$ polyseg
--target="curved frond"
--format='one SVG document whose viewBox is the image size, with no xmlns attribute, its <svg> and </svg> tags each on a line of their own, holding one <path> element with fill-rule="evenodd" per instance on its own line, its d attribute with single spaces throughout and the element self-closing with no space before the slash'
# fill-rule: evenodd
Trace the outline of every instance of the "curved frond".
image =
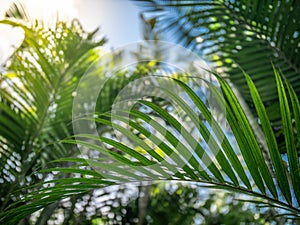
<svg viewBox="0 0 300 225">
<path fill-rule="evenodd" d="M 86 134 L 77 135 L 75 140 L 65 140 L 64 142 L 70 144 L 76 144 L 89 150 L 99 152 L 101 156 L 88 159 L 75 158 L 71 159 L 62 159 L 58 161 L 72 162 L 73 166 L 69 168 L 52 168 L 60 174 L 68 173 L 79 174 L 79 178 L 71 178 L 59 179 L 47 182 L 50 186 L 34 192 L 18 203 L 26 215 L 52 202 L 75 194 L 83 193 L 93 188 L 114 184 L 141 181 L 166 180 L 189 181 L 210 184 L 214 187 L 231 190 L 262 198 L 272 205 L 287 210 L 295 217 L 299 217 L 299 210 L 298 206 L 300 198 L 298 184 L 300 173 L 298 159 L 294 146 L 296 143 L 288 133 L 296 128 L 287 119 L 283 119 L 286 134 L 285 143 L 289 146 L 287 162 L 288 170 L 284 165 L 286 159 L 281 156 L 278 149 L 276 139 L 260 95 L 249 75 L 245 74 L 249 89 L 259 117 L 263 121 L 262 130 L 268 146 L 271 159 L 271 168 L 266 163 L 257 139 L 254 134 L 253 127 L 245 116 L 243 109 L 229 85 L 224 79 L 218 76 L 222 91 L 221 93 L 211 82 L 209 87 L 218 103 L 225 104 L 227 122 L 236 140 L 238 149 L 232 141 L 228 142 L 226 130 L 220 127 L 212 115 L 211 110 L 196 93 L 185 83 L 175 79 L 170 79 L 181 87 L 185 94 L 184 100 L 179 93 L 173 93 L 165 86 L 160 88 L 170 94 L 175 103 L 184 110 L 189 121 L 201 135 L 201 141 L 195 138 L 192 132 L 180 122 L 173 112 L 148 100 L 140 100 L 139 103 L 149 109 L 151 113 L 144 112 L 138 108 L 129 110 L 121 109 L 114 109 L 113 113 L 100 114 L 97 118 L 84 118 L 84 120 L 93 120 L 97 123 L 113 128 L 117 132 L 122 133 L 126 142 L 111 136 Z M 288 81 L 283 79 L 275 69 L 275 76 L 277 81 L 282 117 L 286 117 L 288 109 L 298 111 L 300 104 L 295 98 L 295 93 Z M 17 210 L 11 207 L 4 218 L 19 219 L 24 215 L 16 215 Z M 291 105 L 287 100 L 287 96 L 293 100 Z M 198 119 L 199 115 L 203 115 L 203 119 Z M 190 100 L 194 104 L 187 104 Z M 21 204 L 25 200 L 27 204 Z"/>
</svg>

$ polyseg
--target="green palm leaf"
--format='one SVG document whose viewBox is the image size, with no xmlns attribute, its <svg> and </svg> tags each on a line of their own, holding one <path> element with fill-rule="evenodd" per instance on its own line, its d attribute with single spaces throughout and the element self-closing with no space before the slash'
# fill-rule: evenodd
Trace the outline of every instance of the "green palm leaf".
<svg viewBox="0 0 300 225">
<path fill-rule="evenodd" d="M 1 199 L 0 210 L 1 214 L 9 206 L 14 205 L 16 197 L 26 195 L 29 191 L 26 187 L 51 177 L 52 173 L 48 172 L 39 173 L 40 168 L 47 167 L 49 161 L 79 154 L 73 143 L 65 144 L 59 141 L 73 135 L 72 120 L 72 111 L 73 101 L 79 81 L 92 64 L 96 64 L 99 59 L 99 47 L 105 43 L 105 38 L 95 41 L 95 36 L 98 29 L 90 33 L 85 32 L 77 20 L 67 22 L 57 22 L 55 27 L 46 29 L 40 21 L 31 22 L 21 15 L 25 9 L 20 5 L 14 5 L 8 16 L 20 16 L 27 22 L 13 19 L 7 19 L 0 21 L 0 23 L 22 29 L 25 35 L 21 44 L 7 62 L 6 68 L 1 75 L 0 86 L 0 128 L 0 189 Z M 133 74 L 126 74 L 120 70 L 116 79 L 112 80 L 106 84 L 100 98 L 105 99 L 97 105 L 97 112 L 104 112 L 109 110 L 119 90 L 130 81 L 128 75 L 133 79 L 141 76 L 135 70 Z M 104 74 L 101 66 L 94 74 L 103 80 Z M 110 60 L 108 67 L 112 67 L 119 56 Z M 14 15 L 15 7 L 22 7 Z M 61 162 L 61 166 L 67 166 L 69 162 Z M 68 177 L 65 173 L 61 178 Z M 18 189 L 23 189 L 17 194 Z M 56 207 L 50 207 L 53 211 Z M 25 215 L 26 211 L 19 215 Z M 37 186 L 31 187 L 36 190 Z"/>
<path fill-rule="evenodd" d="M 258 91 L 250 77 L 246 74 L 249 89 L 258 115 L 262 122 L 262 131 L 266 140 L 271 158 L 271 168 L 267 166 L 258 141 L 254 134 L 253 127 L 244 115 L 244 111 L 228 83 L 223 78 L 218 77 L 222 89 L 221 93 L 213 84 L 208 85 L 220 103 L 224 94 L 227 121 L 238 143 L 239 149 L 235 149 L 233 144 L 226 139 L 221 140 L 222 136 L 226 137 L 225 132 L 212 117 L 210 109 L 189 86 L 180 81 L 171 79 L 182 88 L 203 114 L 206 119 L 191 121 L 202 135 L 205 142 L 212 142 L 207 146 L 221 148 L 213 155 L 209 154 L 212 149 L 205 149 L 200 145 L 193 142 L 198 142 L 192 134 L 187 131 L 174 115 L 152 101 L 140 100 L 139 103 L 152 109 L 152 113 L 148 114 L 137 109 L 131 110 L 118 109 L 124 113 L 110 114 L 101 114 L 101 118 L 96 118 L 95 121 L 122 132 L 126 140 L 131 140 L 126 144 L 113 138 L 97 136 L 86 134 L 79 135 L 80 140 L 66 140 L 65 143 L 77 144 L 102 152 L 106 157 L 86 159 L 63 159 L 58 161 L 65 161 L 72 162 L 73 166 L 68 168 L 52 168 L 60 174 L 70 173 L 75 174 L 80 174 L 80 178 L 68 178 L 60 179 L 46 182 L 55 185 L 35 191 L 32 195 L 27 195 L 24 199 L 16 204 L 21 204 L 19 209 L 10 208 L 3 218 L 12 221 L 16 221 L 26 214 L 41 208 L 54 201 L 76 194 L 83 193 L 93 188 L 132 181 L 151 180 L 180 180 L 211 184 L 215 187 L 232 190 L 263 198 L 272 205 L 286 209 L 295 217 L 299 217 L 299 210 L 297 202 L 299 200 L 297 184 L 299 173 L 298 157 L 295 150 L 296 142 L 292 133 L 296 127 L 287 119 L 287 108 L 298 112 L 299 104 L 295 97 L 295 93 L 289 83 L 285 82 L 287 90 L 283 87 L 283 81 L 275 69 L 275 74 L 278 84 L 279 99 L 282 113 L 286 136 L 286 143 L 288 147 L 288 171 L 284 166 L 283 160 L 277 147 L 277 142 L 264 106 Z M 188 116 L 192 117 L 196 115 L 193 109 L 172 92 L 173 98 L 179 106 L 184 109 Z M 152 118 L 155 113 L 169 125 L 164 126 Z M 122 127 L 119 122 L 127 121 L 126 113 L 130 113 L 130 119 L 126 126 Z M 153 129 L 150 133 L 145 125 L 151 125 Z M 290 175 L 293 183 L 289 183 L 286 174 Z M 208 140 L 206 128 L 212 133 Z M 24 214 L 18 215 L 17 211 L 22 208 Z M 292 99 L 291 104 L 287 100 L 287 95 Z M 210 163 L 206 160 L 210 158 Z M 22 204 L 25 200 L 27 204 Z"/>
<path fill-rule="evenodd" d="M 137 5 L 141 7 L 143 17 L 154 20 L 153 32 L 157 32 L 161 39 L 169 40 L 170 37 L 178 43 L 191 49 L 215 63 L 216 69 L 226 73 L 231 81 L 239 90 L 251 109 L 255 113 L 254 105 L 244 77 L 240 72 L 240 68 L 250 75 L 259 92 L 274 130 L 276 130 L 283 140 L 283 132 L 281 124 L 279 106 L 277 99 L 276 81 L 272 75 L 272 63 L 281 70 L 293 87 L 298 97 L 300 93 L 300 84 L 299 80 L 300 70 L 299 61 L 300 57 L 299 50 L 300 43 L 299 24 L 300 4 L 296 1 L 267 1 L 249 0 L 232 1 L 226 0 L 198 1 L 184 1 L 178 0 L 172 1 L 147 0 L 143 1 L 135 1 Z M 286 150 L 283 141 L 278 147 L 283 154 Z"/>
<path fill-rule="evenodd" d="M 75 20 L 68 25 L 64 22 L 58 23 L 55 28 L 47 30 L 38 24 L 32 25 L 26 25 L 21 21 L 6 19 L 0 23 L 20 28 L 24 31 L 25 38 L 10 58 L 6 70 L 1 76 L 0 105 L 0 146 L 1 162 L 0 166 L 1 180 L 0 185 L 2 200 L 1 211 L 13 201 L 14 191 L 22 186 L 30 185 L 42 178 L 31 174 L 40 167 L 44 167 L 46 163 L 51 160 L 74 154 L 74 149 L 70 146 L 63 145 L 57 141 L 72 135 L 71 116 L 71 109 L 73 102 L 72 95 L 76 88 L 79 79 L 98 55 L 96 48 L 104 43 L 104 38 L 98 42 L 93 41 L 93 35 L 84 34 L 79 23 Z"/>
</svg>

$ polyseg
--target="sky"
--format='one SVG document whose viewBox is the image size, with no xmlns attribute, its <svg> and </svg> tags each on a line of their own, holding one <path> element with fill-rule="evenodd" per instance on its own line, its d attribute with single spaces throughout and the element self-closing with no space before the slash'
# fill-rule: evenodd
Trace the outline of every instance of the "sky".
<svg viewBox="0 0 300 225">
<path fill-rule="evenodd" d="M 141 40 L 141 36 L 139 32 L 138 9 L 134 3 L 128 0 L 20 0 L 23 2 L 32 18 L 42 18 L 46 20 L 49 20 L 59 12 L 60 17 L 64 19 L 68 19 L 76 17 L 80 20 L 85 30 L 91 31 L 100 26 L 100 36 L 104 36 L 108 39 L 108 43 L 105 45 L 105 49 L 117 48 L 127 44 Z M 0 63 L 2 64 L 9 56 L 13 52 L 14 46 L 17 46 L 22 38 L 22 32 L 4 25 L 0 25 Z M 9 7 L 13 0 L 0 0 L 0 19 L 3 19 L 5 10 Z"/>
</svg>

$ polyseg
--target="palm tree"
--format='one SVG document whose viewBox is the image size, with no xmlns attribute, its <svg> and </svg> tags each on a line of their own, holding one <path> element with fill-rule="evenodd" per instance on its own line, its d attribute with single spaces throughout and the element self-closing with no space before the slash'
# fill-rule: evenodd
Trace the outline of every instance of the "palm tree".
<svg viewBox="0 0 300 225">
<path fill-rule="evenodd" d="M 25 57 L 16 51 L 11 65 L 20 68 L 20 72 L 13 75 L 22 81 L 25 88 L 13 86 L 17 96 L 13 96 L 11 91 L 2 89 L 1 122 L 6 129 L 1 129 L 2 152 L 7 154 L 3 161 L 13 161 L 9 157 L 22 157 L 28 159 L 31 152 L 58 152 L 56 156 L 48 154 L 46 161 L 66 156 L 63 150 L 72 148 L 76 144 L 100 153 L 100 157 L 85 159 L 76 157 L 59 159 L 57 166 L 43 171 L 57 171 L 56 178 L 15 193 L 15 197 L 5 193 L 9 200 L 4 204 L 9 206 L 1 216 L 1 222 L 8 224 L 17 222 L 26 216 L 59 200 L 79 194 L 84 194 L 95 188 L 104 187 L 125 182 L 160 179 L 194 182 L 211 187 L 231 190 L 259 198 L 260 204 L 283 209 L 282 214 L 289 218 L 299 218 L 300 183 L 299 157 L 300 129 L 300 110 L 298 86 L 294 79 L 297 75 L 297 49 L 299 38 L 291 41 L 296 26 L 289 26 L 286 22 L 288 17 L 297 24 L 296 12 L 299 8 L 295 2 L 266 3 L 262 6 L 256 1 L 233 1 L 197 2 L 177 1 L 163 2 L 149 1 L 145 5 L 152 12 L 160 11 L 155 23 L 158 27 L 164 24 L 184 33 L 178 39 L 182 43 L 196 50 L 199 42 L 203 42 L 204 53 L 214 59 L 218 68 L 226 68 L 225 73 L 229 75 L 230 81 L 239 86 L 244 98 L 258 119 L 260 128 L 255 125 L 229 82 L 215 72 L 215 77 L 219 83 L 221 90 L 212 82 L 206 82 L 216 102 L 224 107 L 227 125 L 232 130 L 233 138 L 229 139 L 227 133 L 213 117 L 212 110 L 190 85 L 190 83 L 171 77 L 162 77 L 180 87 L 185 98 L 168 91 L 167 87 L 160 88 L 170 95 L 179 108 L 183 110 L 188 120 L 202 137 L 202 141 L 210 148 L 205 148 L 165 105 L 148 98 L 139 100 L 138 105 L 131 110 L 122 110 L 117 114 L 106 113 L 106 110 L 100 110 L 98 115 L 83 120 L 93 119 L 99 127 L 112 128 L 122 133 L 128 144 L 102 133 L 98 136 L 85 133 L 78 134 L 75 140 L 67 125 L 73 89 L 65 88 L 70 86 L 61 76 L 65 76 L 72 80 L 73 74 L 80 76 L 81 72 L 68 74 L 59 62 L 53 68 L 40 48 L 38 38 L 41 32 L 9 20 L 1 21 L 23 28 L 26 34 L 24 42 L 18 51 L 37 52 L 31 56 L 37 58 L 38 66 L 25 60 L 20 63 L 17 57 Z M 72 70 L 86 71 L 82 64 L 72 60 L 76 43 L 72 48 L 63 49 L 74 63 Z M 2 82 L 10 82 L 11 74 L 6 73 Z M 270 113 L 272 106 L 279 107 L 275 116 Z M 24 176 L 35 170 L 25 167 Z M 271 85 L 267 91 L 263 88 L 266 83 Z M 170 20 L 167 13 L 169 9 L 173 14 Z M 84 57 L 79 59 L 90 60 L 94 57 Z M 92 48 L 96 46 L 91 44 L 83 46 Z M 126 128 L 119 125 L 127 121 Z M 56 62 L 56 57 L 52 57 L 51 63 Z M 284 8 L 293 9 L 291 14 Z M 256 13 L 260 8 L 264 13 Z M 285 28 L 288 32 L 278 32 Z M 52 100 L 57 100 L 55 108 Z M 256 135 L 259 128 L 261 136 Z M 45 97 L 36 93 L 45 93 Z M 65 93 L 70 98 L 63 98 Z M 239 65 L 244 71 L 237 69 Z M 38 73 L 43 76 L 33 76 Z M 186 102 L 192 102 L 192 107 Z"/>
<path fill-rule="evenodd" d="M 73 100 L 76 95 L 76 89 L 82 77 L 91 65 L 98 61 L 101 52 L 98 48 L 106 42 L 105 37 L 97 41 L 95 36 L 99 29 L 92 32 L 85 32 L 77 19 L 67 22 L 57 21 L 55 26 L 48 29 L 44 26 L 43 21 L 30 21 L 26 8 L 21 4 L 13 4 L 6 14 L 7 18 L 1 21 L 2 24 L 19 28 L 24 31 L 24 39 L 21 44 L 9 58 L 1 75 L 0 85 L 1 89 L 1 96 L 0 111 L 1 115 L 0 148 L 1 161 L 0 170 L 0 190 L 1 199 L 0 209 L 1 213 L 19 197 L 28 194 L 26 187 L 52 178 L 53 172 L 40 173 L 40 168 L 46 168 L 51 161 L 70 156 L 76 157 L 79 153 L 74 145 L 64 145 L 58 141 L 73 135 L 72 120 L 72 110 Z M 96 108 L 98 113 L 108 111 L 115 97 L 112 93 L 116 93 L 130 81 L 124 71 L 116 72 L 117 77 L 106 84 Z M 60 203 L 55 203 L 45 207 L 35 224 L 45 224 L 54 212 L 65 207 Z M 112 67 L 121 55 L 116 55 L 106 64 L 98 68 L 94 75 L 102 79 L 104 75 L 104 67 Z M 64 224 L 73 219 L 73 210 L 64 210 L 66 215 Z M 69 202 L 73 205 L 83 198 L 83 194 L 72 198 Z M 131 79 L 141 76 L 136 72 L 130 73 Z M 29 224 L 29 218 L 25 218 L 22 223 Z M 59 178 L 65 178 L 70 175 L 63 175 Z M 75 218 L 78 222 L 82 218 Z M 68 166 L 65 162 L 61 165 Z M 19 188 L 23 190 L 18 193 Z M 88 89 L 93 92 L 92 88 Z"/>
<path fill-rule="evenodd" d="M 0 23 L 22 29 L 25 36 L 21 44 L 7 61 L 5 70 L 1 75 L 1 97 L 0 110 L 1 114 L 0 149 L 1 158 L 0 175 L 1 212 L 17 198 L 14 191 L 20 188 L 25 187 L 45 179 L 40 173 L 34 173 L 39 168 L 44 167 L 51 160 L 73 155 L 76 151 L 72 146 L 64 146 L 56 141 L 71 135 L 73 131 L 70 122 L 72 120 L 71 111 L 73 95 L 80 78 L 93 61 L 98 58 L 97 46 L 102 46 L 105 42 L 104 38 L 98 41 L 93 40 L 96 32 L 89 33 L 85 32 L 77 20 L 67 23 L 58 21 L 54 28 L 47 30 L 43 28 L 41 22 L 25 23 L 27 19 L 24 6 L 14 4 L 7 14 L 16 18 L 22 18 L 23 22 L 7 18 Z M 24 190 L 22 194 L 28 192 Z"/>
</svg>

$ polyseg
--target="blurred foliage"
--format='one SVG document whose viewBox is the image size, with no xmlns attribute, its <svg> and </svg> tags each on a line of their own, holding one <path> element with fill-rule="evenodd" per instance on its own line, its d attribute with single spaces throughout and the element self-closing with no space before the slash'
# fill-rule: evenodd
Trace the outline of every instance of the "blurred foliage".
<svg viewBox="0 0 300 225">
<path fill-rule="evenodd" d="M 110 206 L 110 210 L 95 217 L 92 221 L 96 224 L 124 224 L 131 224 L 152 225 L 156 224 L 177 225 L 190 225 L 195 224 L 214 225 L 223 224 L 227 225 L 236 224 L 291 224 L 291 222 L 283 218 L 276 218 L 278 212 L 273 209 L 260 210 L 255 204 L 240 201 L 236 198 L 242 197 L 236 194 L 228 192 L 204 189 L 204 190 L 196 186 L 192 186 L 182 183 L 160 183 L 147 186 L 139 187 L 137 196 L 132 197 L 126 204 L 122 203 L 122 199 L 115 198 L 107 200 L 106 206 Z M 141 200 L 146 204 L 144 222 L 140 222 L 139 217 Z"/>
</svg>

